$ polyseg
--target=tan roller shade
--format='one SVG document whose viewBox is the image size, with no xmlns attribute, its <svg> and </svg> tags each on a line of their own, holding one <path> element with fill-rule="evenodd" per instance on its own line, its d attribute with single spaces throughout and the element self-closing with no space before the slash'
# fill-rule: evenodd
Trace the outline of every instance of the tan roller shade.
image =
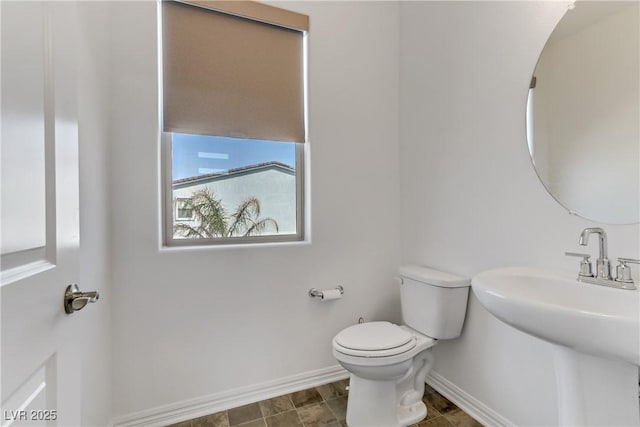
<svg viewBox="0 0 640 427">
<path fill-rule="evenodd" d="M 303 52 L 303 31 L 308 27 L 308 17 L 259 3 L 246 1 L 228 2 L 193 2 L 196 6 L 165 0 L 162 5 L 163 23 L 163 118 L 165 132 L 174 132 L 296 142 L 305 142 Z M 226 12 L 210 10 L 212 8 L 222 9 Z"/>
</svg>

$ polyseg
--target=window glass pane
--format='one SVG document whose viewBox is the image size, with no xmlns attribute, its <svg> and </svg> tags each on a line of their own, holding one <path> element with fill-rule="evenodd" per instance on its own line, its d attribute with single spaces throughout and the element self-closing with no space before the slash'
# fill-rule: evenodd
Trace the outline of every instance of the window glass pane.
<svg viewBox="0 0 640 427">
<path fill-rule="evenodd" d="M 174 209 L 173 228 L 174 239 L 210 238 L 277 235 L 295 235 L 297 230 L 296 169 L 296 143 L 290 143 L 181 134 L 173 133 L 172 138 L 172 197 Z"/>
<path fill-rule="evenodd" d="M 176 213 L 175 220 L 191 220 L 193 217 L 193 210 L 191 206 L 191 199 L 180 198 L 176 198 Z"/>
</svg>

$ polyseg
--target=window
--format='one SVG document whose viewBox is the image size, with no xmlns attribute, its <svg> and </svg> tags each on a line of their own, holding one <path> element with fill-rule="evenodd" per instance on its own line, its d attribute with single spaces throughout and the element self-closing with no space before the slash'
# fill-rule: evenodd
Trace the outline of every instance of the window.
<svg viewBox="0 0 640 427">
<path fill-rule="evenodd" d="M 193 243 L 192 238 L 209 242 L 213 239 L 228 242 L 238 241 L 299 240 L 299 228 L 302 224 L 302 168 L 303 144 L 292 143 L 172 133 L 167 135 L 171 164 L 166 166 L 171 170 L 170 197 L 172 201 L 174 217 L 169 231 L 174 244 Z"/>
<path fill-rule="evenodd" d="M 191 207 L 192 198 L 176 198 L 175 207 L 176 205 L 175 218 L 176 221 L 188 221 L 193 220 L 194 216 L 192 205 Z"/>
<path fill-rule="evenodd" d="M 306 136 L 306 89 L 305 36 L 309 24 L 306 16 L 258 3 L 246 1 L 226 2 L 209 2 L 191 1 L 187 4 L 175 1 L 163 1 L 160 8 L 162 28 L 161 56 L 163 113 L 164 235 L 165 245 L 179 245 L 291 241 L 303 239 L 304 155 Z"/>
</svg>

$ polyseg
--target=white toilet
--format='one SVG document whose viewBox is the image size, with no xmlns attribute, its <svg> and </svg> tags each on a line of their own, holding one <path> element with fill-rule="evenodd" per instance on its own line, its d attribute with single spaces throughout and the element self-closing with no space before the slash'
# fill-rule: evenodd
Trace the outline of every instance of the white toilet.
<svg viewBox="0 0 640 427">
<path fill-rule="evenodd" d="M 333 354 L 341 365 L 351 373 L 346 421 L 349 427 L 404 427 L 416 423 L 426 416 L 427 410 L 422 400 L 426 377 L 433 364 L 432 348 L 439 339 L 453 339 L 460 335 L 465 316 L 470 279 L 420 266 L 407 266 L 400 269 L 400 283 L 402 318 L 404 325 L 400 326 L 387 322 L 368 322 L 348 327 L 337 334 L 333 340 Z"/>
</svg>

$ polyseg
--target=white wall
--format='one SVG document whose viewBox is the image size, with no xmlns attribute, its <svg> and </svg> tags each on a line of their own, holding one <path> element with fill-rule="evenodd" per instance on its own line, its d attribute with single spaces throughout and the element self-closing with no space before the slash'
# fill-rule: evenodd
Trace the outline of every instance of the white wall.
<svg viewBox="0 0 640 427">
<path fill-rule="evenodd" d="M 401 132 L 402 262 L 419 262 L 453 272 L 470 276 L 490 268 L 518 265 L 538 266 L 577 272 L 577 262 L 562 255 L 567 250 L 576 250 L 580 231 L 593 223 L 569 214 L 547 194 L 531 166 L 525 138 L 525 104 L 531 74 L 544 43 L 567 6 L 562 2 L 402 2 L 400 8 L 401 82 L 400 128 Z M 557 421 L 553 367 L 549 346 L 501 323 L 484 310 L 472 295 L 462 337 L 456 341 L 438 343 L 434 370 L 517 425 L 555 425 Z M 607 226 L 610 256 L 639 256 L 640 227 L 636 226 Z M 593 254 L 598 250 L 592 244 L 587 250 Z"/>
<path fill-rule="evenodd" d="M 336 365 L 329 345 L 334 334 L 359 318 L 399 320 L 397 291 L 392 280 L 399 262 L 398 129 L 398 8 L 396 3 L 320 2 L 282 3 L 283 7 L 310 14 L 310 152 L 311 244 L 188 250 L 159 250 L 159 191 L 155 5 L 151 2 L 112 3 L 112 132 L 111 137 L 114 312 L 113 317 L 114 407 L 115 416 Z M 306 296 L 309 287 L 330 288 L 342 283 L 346 291 L 343 300 L 321 303 Z"/>
<path fill-rule="evenodd" d="M 81 405 L 82 426 L 105 426 L 110 422 L 112 414 L 111 312 L 112 302 L 110 288 L 111 281 L 109 179 L 109 97 L 108 86 L 109 64 L 109 35 L 108 4 L 100 2 L 84 2 L 79 5 L 80 24 L 78 90 L 80 182 L 80 232 L 79 285 L 82 290 L 99 290 L 100 300 L 74 316 L 82 316 L 81 346 L 83 353 L 81 371 L 83 395 Z"/>
</svg>

